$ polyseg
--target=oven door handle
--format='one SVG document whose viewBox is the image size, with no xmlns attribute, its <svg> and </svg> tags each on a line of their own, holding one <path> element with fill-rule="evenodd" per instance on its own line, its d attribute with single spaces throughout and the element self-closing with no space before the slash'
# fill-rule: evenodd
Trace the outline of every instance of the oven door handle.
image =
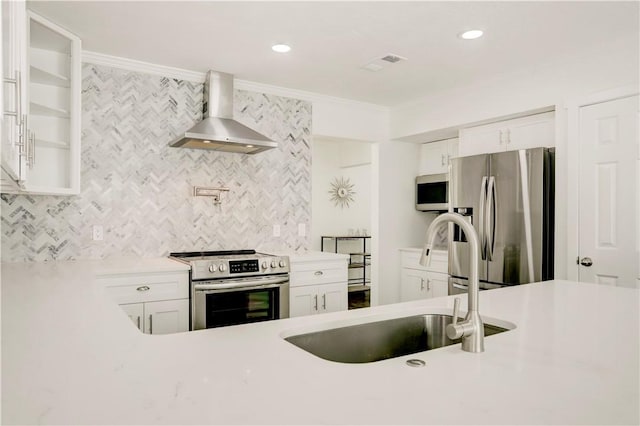
<svg viewBox="0 0 640 426">
<path fill-rule="evenodd" d="M 229 289 L 257 288 L 261 288 L 269 286 L 274 287 L 289 281 L 289 277 L 277 277 L 279 278 L 265 279 L 253 280 L 237 282 L 216 283 L 208 284 L 194 284 L 194 291 L 228 290 Z"/>
</svg>

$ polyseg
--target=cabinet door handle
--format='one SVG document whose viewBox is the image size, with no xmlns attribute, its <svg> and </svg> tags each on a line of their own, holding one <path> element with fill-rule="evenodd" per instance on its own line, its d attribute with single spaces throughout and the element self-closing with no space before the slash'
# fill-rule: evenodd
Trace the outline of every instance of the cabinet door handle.
<svg viewBox="0 0 640 426">
<path fill-rule="evenodd" d="M 138 315 L 137 318 L 137 327 L 140 331 L 141 327 L 141 316 Z"/>
<path fill-rule="evenodd" d="M 149 334 L 153 334 L 152 329 L 152 314 L 150 314 L 149 317 Z"/>
<path fill-rule="evenodd" d="M 20 155 L 28 158 L 29 143 L 28 138 L 27 124 L 28 116 L 22 114 L 19 126 L 19 131 L 18 144 Z"/>
<path fill-rule="evenodd" d="M 431 290 L 430 285 L 430 279 L 427 279 L 427 291 L 430 291 Z"/>
<path fill-rule="evenodd" d="M 30 169 L 35 165 L 35 158 L 36 160 L 35 151 L 35 133 L 31 131 L 28 131 L 29 135 L 28 139 L 29 143 L 29 152 L 27 160 Z"/>
<path fill-rule="evenodd" d="M 150 290 L 150 287 L 145 285 L 143 286 L 141 286 L 136 289 L 138 291 L 146 291 Z"/>
<path fill-rule="evenodd" d="M 317 311 L 318 311 L 318 295 L 316 295 L 318 294 L 314 295 L 314 310 Z"/>
<path fill-rule="evenodd" d="M 499 144 L 502 145 L 503 141 L 503 131 L 501 130 L 499 130 Z"/>
<path fill-rule="evenodd" d="M 441 164 L 442 166 L 446 165 L 445 158 L 445 154 L 442 154 L 441 157 Z"/>
<path fill-rule="evenodd" d="M 424 280 L 425 279 L 421 278 L 421 288 L 420 286 L 421 291 L 424 290 Z"/>
<path fill-rule="evenodd" d="M 15 104 L 15 108 L 14 111 L 5 110 L 3 111 L 4 115 L 12 116 L 19 120 L 22 115 L 21 88 L 20 82 L 21 82 L 20 72 L 16 70 L 15 74 L 15 78 L 4 78 L 3 81 L 5 83 L 13 84 L 15 88 L 15 96 L 14 100 Z"/>
<path fill-rule="evenodd" d="M 326 294 L 323 294 L 323 307 L 322 305 L 324 311 L 325 309 L 326 311 Z"/>
<path fill-rule="evenodd" d="M 316 271 L 315 270 L 314 275 L 318 276 L 322 276 L 323 275 L 323 271 Z"/>
<path fill-rule="evenodd" d="M 511 143 L 510 138 L 510 129 L 507 129 L 506 132 L 506 143 L 509 144 Z"/>
</svg>

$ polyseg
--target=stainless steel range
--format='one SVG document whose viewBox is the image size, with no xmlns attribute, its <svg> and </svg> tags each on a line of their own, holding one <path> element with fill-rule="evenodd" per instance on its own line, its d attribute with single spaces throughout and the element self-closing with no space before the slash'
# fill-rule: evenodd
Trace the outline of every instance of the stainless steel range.
<svg viewBox="0 0 640 426">
<path fill-rule="evenodd" d="M 276 256 L 263 253 L 257 253 L 253 250 L 237 250 L 235 251 L 219 251 L 172 253 L 169 257 L 190 265 L 190 321 L 192 330 L 264 321 L 289 317 L 289 260 L 287 256 Z"/>
</svg>

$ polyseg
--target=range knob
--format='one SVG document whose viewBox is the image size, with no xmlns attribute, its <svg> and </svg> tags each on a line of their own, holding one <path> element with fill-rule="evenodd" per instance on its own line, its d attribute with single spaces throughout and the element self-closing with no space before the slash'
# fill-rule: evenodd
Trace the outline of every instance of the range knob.
<svg viewBox="0 0 640 426">
<path fill-rule="evenodd" d="M 226 270 L 226 265 L 221 263 L 219 266 L 219 271 L 221 272 L 225 272 Z"/>
<path fill-rule="evenodd" d="M 263 261 L 261 265 L 262 269 L 265 270 L 268 268 L 268 265 L 266 261 Z"/>
<path fill-rule="evenodd" d="M 216 265 L 212 264 L 208 267 L 209 272 L 213 273 L 216 272 Z"/>
<path fill-rule="evenodd" d="M 273 268 L 276 268 L 277 266 L 277 264 L 275 260 L 272 260 L 270 265 L 272 269 Z"/>
<path fill-rule="evenodd" d="M 281 267 L 285 267 L 286 265 L 285 261 L 284 260 L 280 260 L 279 262 L 279 266 Z"/>
</svg>

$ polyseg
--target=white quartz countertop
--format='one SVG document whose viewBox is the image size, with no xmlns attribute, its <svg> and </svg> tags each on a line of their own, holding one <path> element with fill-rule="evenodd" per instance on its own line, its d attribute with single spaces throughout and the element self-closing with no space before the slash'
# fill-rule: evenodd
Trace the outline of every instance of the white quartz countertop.
<svg viewBox="0 0 640 426">
<path fill-rule="evenodd" d="M 459 345 L 367 364 L 342 364 L 322 360 L 284 341 L 281 337 L 324 326 L 425 313 L 452 308 L 452 298 L 447 297 L 351 311 L 161 336 L 142 335 L 118 307 L 105 296 L 93 279 L 101 269 L 91 262 L 64 262 L 40 264 L 2 264 L 2 424 L 45 424 L 639 424 L 639 331 L 640 291 L 564 281 L 547 282 L 482 292 L 479 307 L 483 316 L 513 323 L 517 328 L 485 339 L 486 352 L 474 354 L 462 352 Z M 408 367 L 405 360 L 416 357 L 427 362 L 424 368 Z"/>
</svg>

